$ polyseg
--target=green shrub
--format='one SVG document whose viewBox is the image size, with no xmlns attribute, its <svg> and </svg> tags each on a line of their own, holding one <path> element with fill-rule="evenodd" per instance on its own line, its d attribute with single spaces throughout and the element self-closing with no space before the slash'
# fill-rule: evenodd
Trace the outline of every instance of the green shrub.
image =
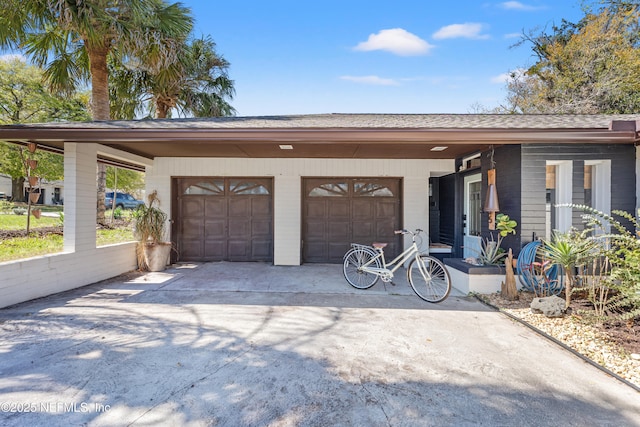
<svg viewBox="0 0 640 427">
<path fill-rule="evenodd" d="M 14 207 L 13 203 L 10 202 L 6 200 L 0 200 L 0 212 L 5 214 L 10 212 Z"/>
<path fill-rule="evenodd" d="M 602 233 L 595 233 L 589 238 L 600 241 L 599 249 L 592 257 L 606 257 L 609 262 L 610 273 L 608 279 L 603 283 L 614 292 L 606 303 L 608 309 L 621 311 L 623 319 L 633 319 L 640 318 L 640 238 L 638 219 L 628 212 L 617 210 L 612 211 L 612 215 L 605 214 L 590 207 L 581 205 L 565 205 L 585 211 L 583 217 L 590 230 L 594 231 L 598 230 Z M 609 224 L 612 232 L 605 233 L 605 224 Z M 622 220 L 626 220 L 630 227 L 623 224 Z"/>
<path fill-rule="evenodd" d="M 116 219 L 122 219 L 123 217 L 123 209 L 120 207 L 116 207 L 116 208 L 113 213 L 113 218 Z"/>
</svg>

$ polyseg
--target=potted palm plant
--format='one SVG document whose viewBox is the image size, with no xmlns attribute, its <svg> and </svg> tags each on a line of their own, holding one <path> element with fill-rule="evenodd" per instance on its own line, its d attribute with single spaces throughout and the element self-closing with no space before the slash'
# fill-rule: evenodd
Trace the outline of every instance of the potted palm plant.
<svg viewBox="0 0 640 427">
<path fill-rule="evenodd" d="M 156 190 L 147 196 L 148 204 L 140 205 L 133 214 L 134 222 L 134 233 L 139 241 L 138 250 L 138 259 L 139 265 L 142 270 L 156 271 L 162 271 L 166 266 L 172 245 L 171 242 L 167 242 L 163 240 L 166 233 L 167 225 L 167 214 L 158 207 L 160 203 Z"/>
</svg>

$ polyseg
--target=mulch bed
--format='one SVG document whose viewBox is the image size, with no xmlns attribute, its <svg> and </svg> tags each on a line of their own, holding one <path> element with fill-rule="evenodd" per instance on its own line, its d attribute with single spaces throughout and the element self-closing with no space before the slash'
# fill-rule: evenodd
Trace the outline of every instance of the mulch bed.
<svg viewBox="0 0 640 427">
<path fill-rule="evenodd" d="M 63 226 L 41 227 L 32 227 L 27 235 L 26 229 L 14 230 L 0 230 L 0 240 L 23 237 L 44 237 L 51 234 L 63 235 Z M 126 227 L 131 221 L 120 219 L 115 219 L 112 224 L 110 221 L 106 224 L 102 225 L 98 224 L 96 229 L 113 229 Z"/>
<path fill-rule="evenodd" d="M 596 322 L 592 304 L 585 298 L 577 297 L 572 299 L 571 307 L 572 311 L 572 316 L 581 319 L 586 323 L 597 328 L 607 335 L 610 339 L 630 353 L 640 354 L 640 320 L 638 319 L 627 321 L 620 319 L 617 315 L 613 314 L 604 322 Z M 514 301 L 509 301 L 503 298 L 498 294 L 485 295 L 493 306 L 500 308 L 515 309 L 528 309 L 532 300 L 535 296 L 532 292 L 519 292 L 519 299 Z"/>
</svg>

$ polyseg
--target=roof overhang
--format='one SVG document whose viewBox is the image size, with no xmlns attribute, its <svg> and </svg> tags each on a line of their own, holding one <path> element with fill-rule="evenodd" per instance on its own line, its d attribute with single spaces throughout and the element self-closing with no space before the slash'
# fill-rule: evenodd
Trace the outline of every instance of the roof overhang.
<svg viewBox="0 0 640 427">
<path fill-rule="evenodd" d="M 0 126 L 0 140 L 19 143 L 36 142 L 46 149 L 63 152 L 65 142 L 84 143 L 95 143 L 148 159 L 160 157 L 315 158 L 457 158 L 485 150 L 492 146 L 515 144 L 636 144 L 640 139 L 640 123 L 635 116 L 551 116 L 479 115 L 312 115 L 285 117 L 239 117 L 199 120 L 129 121 Z M 433 151 L 437 147 L 448 147 L 444 150 Z"/>
<path fill-rule="evenodd" d="M 455 158 L 486 149 L 491 145 L 556 143 L 605 144 L 634 144 L 639 140 L 636 131 L 615 131 L 603 129 L 558 129 L 548 130 L 532 129 L 316 129 L 99 129 L 6 127 L 0 130 L 0 139 L 12 142 L 33 142 L 62 152 L 65 142 L 88 143 L 97 143 L 150 159 L 158 157 L 232 157 L 277 158 L 281 157 L 340 158 Z M 430 151 L 433 147 L 448 146 L 444 151 Z M 280 145 L 290 145 L 292 149 L 282 149 Z"/>
</svg>

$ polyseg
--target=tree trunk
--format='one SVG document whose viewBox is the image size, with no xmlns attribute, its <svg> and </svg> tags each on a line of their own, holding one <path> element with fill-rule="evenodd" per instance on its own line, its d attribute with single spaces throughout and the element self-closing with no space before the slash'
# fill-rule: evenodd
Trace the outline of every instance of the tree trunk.
<svg viewBox="0 0 640 427">
<path fill-rule="evenodd" d="M 109 45 L 106 41 L 104 46 L 94 47 L 85 39 L 85 46 L 90 62 L 90 69 L 92 89 L 91 111 L 93 120 L 100 121 L 110 120 L 110 109 L 108 85 L 108 79 L 107 56 L 109 52 Z M 97 223 L 101 224 L 105 224 L 105 207 L 104 203 L 106 188 L 106 165 L 98 162 L 97 183 Z"/>
<path fill-rule="evenodd" d="M 156 119 L 166 119 L 170 108 L 168 104 L 164 102 L 163 98 L 158 98 L 156 101 Z"/>
<path fill-rule="evenodd" d="M 103 163 L 98 163 L 97 168 L 97 223 L 104 225 L 106 224 L 105 214 L 106 210 L 105 204 L 106 186 L 106 168 L 107 166 Z"/>
<path fill-rule="evenodd" d="M 110 120 L 110 110 L 108 84 L 108 79 L 107 56 L 109 52 L 109 46 L 93 47 L 85 39 L 85 46 L 90 62 L 90 68 L 92 91 L 91 108 L 91 112 L 93 120 L 100 121 Z"/>
<path fill-rule="evenodd" d="M 516 285 L 515 276 L 513 269 L 513 256 L 512 249 L 509 249 L 505 264 L 506 275 L 505 280 L 502 284 L 501 294 L 503 298 L 511 301 L 516 300 L 519 298 Z"/>
<path fill-rule="evenodd" d="M 25 201 L 24 192 L 24 184 L 25 180 L 24 176 L 19 178 L 12 178 L 12 195 L 11 200 L 14 202 L 20 202 Z"/>
<path fill-rule="evenodd" d="M 568 309 L 571 303 L 572 293 L 572 286 L 574 278 L 573 272 L 573 266 L 566 268 L 566 273 L 565 296 L 565 309 Z"/>
</svg>

